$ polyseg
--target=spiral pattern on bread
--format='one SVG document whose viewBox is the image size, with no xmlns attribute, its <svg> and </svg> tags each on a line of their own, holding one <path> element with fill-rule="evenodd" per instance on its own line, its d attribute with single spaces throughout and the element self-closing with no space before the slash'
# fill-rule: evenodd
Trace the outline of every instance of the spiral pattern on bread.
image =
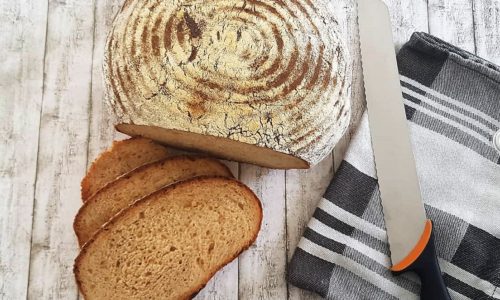
<svg viewBox="0 0 500 300">
<path fill-rule="evenodd" d="M 337 24 L 327 0 L 183 0 L 127 0 L 116 18 L 107 42 L 104 67 L 109 101 L 122 122 L 140 125 L 149 125 L 228 138 L 300 157 L 315 164 L 330 151 L 348 126 L 350 109 L 349 102 L 349 58 L 338 36 Z"/>
</svg>

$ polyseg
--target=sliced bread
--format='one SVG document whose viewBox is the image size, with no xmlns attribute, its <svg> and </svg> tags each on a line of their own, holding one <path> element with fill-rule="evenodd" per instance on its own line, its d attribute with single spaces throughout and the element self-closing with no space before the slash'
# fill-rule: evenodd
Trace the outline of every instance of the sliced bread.
<svg viewBox="0 0 500 300">
<path fill-rule="evenodd" d="M 166 187 L 138 201 L 118 214 L 99 230 L 83 248 L 76 259 L 74 270 L 78 286 L 85 299 L 186 299 L 197 293 L 217 271 L 236 257 L 255 241 L 262 222 L 262 208 L 259 200 L 249 188 L 236 180 L 222 177 L 195 177 Z"/>
<path fill-rule="evenodd" d="M 169 149 L 146 138 L 137 137 L 121 141 L 114 141 L 112 147 L 104 152 L 93 162 L 81 183 L 81 191 L 82 201 L 86 200 L 106 184 L 114 180 L 121 175 L 126 173 L 142 165 L 168 157 L 174 155 L 174 150 Z"/>
<path fill-rule="evenodd" d="M 81 208 L 76 216 L 74 223 L 75 232 L 81 245 L 88 241 L 93 234 L 105 223 L 121 210 L 127 207 L 135 201 L 169 184 L 197 176 L 209 175 L 216 176 L 232 177 L 230 170 L 218 160 L 206 157 L 186 156 L 176 156 L 141 166 L 113 181 L 108 184 L 87 200 Z"/>
</svg>

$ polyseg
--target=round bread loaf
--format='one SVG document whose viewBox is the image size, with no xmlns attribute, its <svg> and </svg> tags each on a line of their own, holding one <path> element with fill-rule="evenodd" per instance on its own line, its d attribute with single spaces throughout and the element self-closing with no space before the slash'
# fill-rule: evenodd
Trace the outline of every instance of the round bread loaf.
<svg viewBox="0 0 500 300">
<path fill-rule="evenodd" d="M 307 168 L 329 154 L 348 126 L 350 117 L 350 71 L 348 55 L 339 37 L 332 8 L 329 0 L 161 0 L 128 0 L 116 17 L 106 45 L 104 70 L 107 87 L 107 99 L 120 121 L 116 126 L 119 131 L 134 136 L 144 136 L 172 146 L 206 152 L 223 158 L 277 168 Z"/>
</svg>

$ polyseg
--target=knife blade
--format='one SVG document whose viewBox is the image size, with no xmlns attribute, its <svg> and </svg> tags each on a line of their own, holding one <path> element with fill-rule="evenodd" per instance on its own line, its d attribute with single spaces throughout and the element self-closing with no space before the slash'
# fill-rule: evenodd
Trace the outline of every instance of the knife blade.
<svg viewBox="0 0 500 300">
<path fill-rule="evenodd" d="M 427 219 L 421 196 L 405 112 L 396 59 L 389 13 L 385 4 L 379 0 L 358 0 L 358 18 L 363 74 L 371 137 L 386 229 L 389 243 L 392 265 L 391 270 L 396 273 L 413 270 L 421 277 L 422 283 L 421 298 L 426 299 L 450 299 L 443 281 L 435 253 L 431 220 Z"/>
</svg>

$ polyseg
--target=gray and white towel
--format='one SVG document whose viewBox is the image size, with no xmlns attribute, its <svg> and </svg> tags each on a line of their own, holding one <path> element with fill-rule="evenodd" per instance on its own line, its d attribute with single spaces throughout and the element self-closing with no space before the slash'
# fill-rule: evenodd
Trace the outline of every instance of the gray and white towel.
<svg viewBox="0 0 500 300">
<path fill-rule="evenodd" d="M 433 220 L 440 266 L 452 299 L 500 299 L 500 150 L 494 146 L 494 136 L 500 129 L 500 68 L 484 60 L 425 33 L 415 33 L 398 54 L 398 62 L 405 105 L 423 198 L 428 216 Z M 390 260 L 371 146 L 368 120 L 365 113 L 344 160 L 309 223 L 290 263 L 288 279 L 293 285 L 316 292 L 329 299 L 418 299 L 420 286 L 418 278 L 409 273 L 395 278 L 389 270 Z"/>
</svg>

